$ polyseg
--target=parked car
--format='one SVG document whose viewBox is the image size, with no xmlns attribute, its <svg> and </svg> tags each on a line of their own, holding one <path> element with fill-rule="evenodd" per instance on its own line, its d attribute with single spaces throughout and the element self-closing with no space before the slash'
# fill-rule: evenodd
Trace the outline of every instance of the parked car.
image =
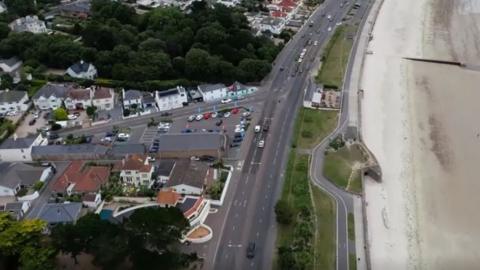
<svg viewBox="0 0 480 270">
<path fill-rule="evenodd" d="M 222 102 L 220 103 L 225 104 L 229 103 L 233 100 L 229 98 L 225 98 L 220 101 Z"/>
<path fill-rule="evenodd" d="M 193 161 L 198 161 L 201 159 L 199 157 L 195 156 L 191 156 L 190 160 L 191 159 Z"/>
<path fill-rule="evenodd" d="M 211 117 L 212 113 L 208 112 L 203 114 L 203 119 L 207 120 Z"/>
<path fill-rule="evenodd" d="M 187 120 L 189 122 L 191 122 L 195 120 L 196 118 L 196 116 L 194 115 L 190 115 Z"/>
<path fill-rule="evenodd" d="M 256 125 L 254 128 L 254 132 L 257 133 L 259 133 L 261 130 L 261 126 L 260 125 Z"/>
<path fill-rule="evenodd" d="M 201 121 L 203 118 L 203 114 L 199 114 L 194 118 L 198 121 Z"/>
<path fill-rule="evenodd" d="M 258 147 L 260 148 L 264 148 L 265 142 L 263 139 L 258 142 Z"/>
<path fill-rule="evenodd" d="M 187 128 L 188 129 L 185 129 L 181 130 L 181 133 L 192 133 L 193 131 L 192 130 Z"/>
<path fill-rule="evenodd" d="M 76 120 L 78 117 L 79 116 L 72 114 L 70 114 L 67 116 L 68 120 Z"/>
<path fill-rule="evenodd" d="M 207 155 L 203 155 L 199 158 L 200 161 L 204 161 L 213 162 L 217 159 L 215 157 Z"/>
<path fill-rule="evenodd" d="M 226 112 L 223 116 L 223 117 L 227 118 L 232 114 L 230 112 Z"/>
<path fill-rule="evenodd" d="M 37 111 L 36 110 L 33 114 L 34 119 L 38 119 L 39 117 L 39 112 Z"/>
<path fill-rule="evenodd" d="M 80 112 L 75 112 L 72 114 L 78 117 L 80 116 Z"/>
<path fill-rule="evenodd" d="M 243 138 L 239 137 L 235 137 L 233 140 L 233 143 L 239 143 L 243 141 Z"/>
<path fill-rule="evenodd" d="M 223 124 L 223 120 L 219 119 L 221 120 L 219 120 L 214 124 L 217 126 L 221 126 Z"/>
<path fill-rule="evenodd" d="M 172 113 L 168 112 L 162 112 L 161 115 L 162 117 L 166 117 L 172 115 Z"/>
<path fill-rule="evenodd" d="M 12 110 L 12 111 L 7 112 L 6 116 L 7 115 L 8 116 L 14 116 L 18 113 L 17 112 Z"/>
<path fill-rule="evenodd" d="M 244 112 L 242 114 L 243 117 L 247 117 L 250 116 L 251 113 L 248 111 Z"/>
<path fill-rule="evenodd" d="M 251 259 L 254 258 L 255 254 L 255 252 L 256 246 L 254 242 L 250 242 L 247 247 L 247 251 L 246 254 L 247 258 Z"/>
<path fill-rule="evenodd" d="M 32 126 L 36 123 L 36 119 L 35 118 L 31 120 L 30 120 L 28 124 L 31 126 Z"/>
<path fill-rule="evenodd" d="M 236 114 L 240 111 L 239 108 L 233 108 L 231 111 L 232 114 Z"/>
<path fill-rule="evenodd" d="M 59 135 L 55 133 L 51 133 L 48 135 L 48 139 L 50 140 L 54 140 L 59 138 Z"/>
<path fill-rule="evenodd" d="M 125 141 L 129 139 L 130 135 L 131 134 L 123 133 L 119 133 L 117 136 L 117 140 L 120 141 Z"/>
<path fill-rule="evenodd" d="M 217 118 L 219 114 L 217 112 L 213 112 L 211 116 L 213 118 Z"/>
<path fill-rule="evenodd" d="M 238 143 L 231 143 L 230 146 L 231 148 L 238 147 L 242 144 Z"/>
</svg>

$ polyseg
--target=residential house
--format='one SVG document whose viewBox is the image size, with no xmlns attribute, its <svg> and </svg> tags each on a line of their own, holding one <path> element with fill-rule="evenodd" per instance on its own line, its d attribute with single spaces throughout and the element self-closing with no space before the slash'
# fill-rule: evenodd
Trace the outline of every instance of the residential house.
<svg viewBox="0 0 480 270">
<path fill-rule="evenodd" d="M 94 87 L 93 99 L 92 100 L 93 105 L 98 109 L 96 110 L 107 110 L 105 111 L 112 110 L 114 107 L 114 93 L 113 89 L 109 88 L 101 87 Z"/>
<path fill-rule="evenodd" d="M 80 1 L 75 1 L 73 2 L 60 5 L 57 9 L 61 16 L 67 17 L 70 18 L 87 19 L 91 14 L 91 6 L 90 1 L 86 0 L 78 0 Z"/>
<path fill-rule="evenodd" d="M 270 15 L 273 17 L 282 18 L 286 20 L 288 22 L 298 11 L 300 6 L 296 1 L 290 0 L 283 0 L 275 4 L 268 5 L 267 8 L 270 9 Z"/>
<path fill-rule="evenodd" d="M 201 93 L 203 97 L 203 101 L 207 102 L 216 101 L 227 97 L 228 88 L 223 84 L 202 84 L 204 85 L 199 85 L 198 88 L 199 92 Z"/>
<path fill-rule="evenodd" d="M 43 110 L 47 110 L 51 109 L 53 110 L 61 107 L 65 98 L 67 94 L 68 87 L 64 85 L 47 83 L 47 84 L 40 88 L 35 94 L 32 98 L 34 104 L 37 109 Z"/>
<path fill-rule="evenodd" d="M 189 222 L 189 224 L 192 230 L 199 226 L 203 224 L 208 216 L 210 209 L 210 201 L 206 200 L 202 197 L 186 196 L 182 197 L 172 189 L 164 189 L 166 190 L 159 191 L 157 195 L 157 203 L 162 207 L 176 207 L 181 210 L 184 216 Z"/>
<path fill-rule="evenodd" d="M 245 97 L 247 95 L 254 93 L 257 89 L 256 87 L 248 86 L 245 85 L 240 83 L 241 82 L 235 82 L 230 86 L 228 88 L 228 97 L 234 99 L 241 99 Z"/>
<path fill-rule="evenodd" d="M 176 163 L 176 160 L 172 159 L 161 159 L 157 166 L 156 170 L 157 180 L 163 185 L 167 183 L 171 177 L 174 168 Z"/>
<path fill-rule="evenodd" d="M 102 186 L 106 184 L 108 181 L 110 173 L 110 167 L 108 166 L 90 165 L 84 161 L 76 160 L 78 161 L 72 161 L 64 172 L 56 181 L 53 185 L 52 190 L 58 194 L 64 194 L 68 195 L 77 194 L 98 194 Z"/>
<path fill-rule="evenodd" d="M 150 164 L 146 156 L 140 155 L 132 155 L 126 157 L 116 164 L 114 171 L 120 172 L 120 178 L 124 184 L 128 185 L 132 185 L 137 187 L 142 186 L 150 186 L 153 182 L 152 176 L 154 171 L 154 165 Z"/>
<path fill-rule="evenodd" d="M 76 222 L 80 216 L 82 208 L 82 203 L 76 202 L 68 202 L 64 203 L 51 203 L 45 204 L 40 213 L 38 217 L 41 220 L 47 222 L 50 227 L 54 226 L 58 224 L 67 224 Z"/>
<path fill-rule="evenodd" d="M 79 144 L 75 145 L 52 145 L 36 146 L 32 147 L 31 155 L 33 160 L 38 161 L 45 161 L 43 160 L 52 161 L 77 160 L 92 160 L 103 159 L 107 157 L 107 153 L 109 148 L 105 146 L 97 144 Z"/>
<path fill-rule="evenodd" d="M 126 90 L 122 89 L 122 100 L 124 108 L 141 108 L 142 106 L 143 93 L 141 91 L 135 90 L 130 90 L 124 91 Z"/>
<path fill-rule="evenodd" d="M 240 4 L 242 2 L 239 0 L 219 0 L 215 2 L 223 5 L 224 5 L 228 7 L 234 7 Z"/>
<path fill-rule="evenodd" d="M 14 196 L 0 196 L 0 212 L 6 212 L 10 214 L 13 219 L 18 220 L 22 219 L 25 215 L 31 206 L 31 205 L 30 201 L 17 201 L 16 197 Z"/>
<path fill-rule="evenodd" d="M 85 62 L 81 59 L 80 61 L 74 64 L 67 69 L 66 74 L 70 76 L 71 77 L 81 79 L 86 79 L 93 80 L 97 75 L 97 70 L 95 66 L 93 64 Z"/>
<path fill-rule="evenodd" d="M 4 74 L 5 73 L 9 75 L 13 78 L 13 82 L 16 83 L 20 82 L 21 79 L 20 74 L 20 69 L 22 65 L 22 61 L 16 57 L 11 57 L 7 59 L 0 59 L 0 74 Z"/>
<path fill-rule="evenodd" d="M 32 147 L 44 145 L 48 143 L 47 139 L 43 138 L 42 135 L 35 135 L 22 138 L 18 138 L 15 133 L 11 138 L 7 138 L 0 146 L 0 161 L 32 161 L 32 157 L 31 153 L 32 151 Z"/>
<path fill-rule="evenodd" d="M 6 12 L 7 10 L 7 6 L 3 3 L 5 2 L 1 2 L 0 0 L 0 14 Z"/>
<path fill-rule="evenodd" d="M 30 16 L 19 18 L 9 24 L 10 29 L 14 32 L 30 32 L 35 34 L 46 33 L 48 32 L 44 21 L 38 19 L 38 16 L 34 15 Z"/>
<path fill-rule="evenodd" d="M 189 159 L 180 159 L 175 161 L 175 164 L 169 178 L 166 182 L 165 187 L 173 189 L 177 193 L 188 195 L 201 195 L 207 185 L 213 181 L 214 175 L 214 169 L 212 168 L 206 162 L 193 161 Z"/>
<path fill-rule="evenodd" d="M 149 110 L 150 109 L 155 108 L 156 102 L 156 100 L 154 94 L 146 92 L 143 92 L 142 95 L 142 104 L 141 104 L 143 109 Z"/>
<path fill-rule="evenodd" d="M 159 149 L 157 153 L 158 157 L 167 158 L 189 158 L 192 156 L 198 156 L 207 155 L 219 158 L 223 157 L 227 149 L 227 139 L 225 135 L 217 133 L 186 133 L 178 134 L 168 133 L 166 134 L 162 134 L 159 138 Z"/>
<path fill-rule="evenodd" d="M 156 103 L 160 111 L 165 111 L 183 107 L 184 105 L 188 104 L 188 97 L 185 88 L 180 86 L 178 86 L 175 88 L 163 91 L 155 91 L 155 97 Z"/>
<path fill-rule="evenodd" d="M 87 88 L 88 89 L 76 88 L 70 88 L 67 92 L 65 100 L 64 99 L 65 107 L 69 110 L 83 110 L 90 106 L 92 106 L 92 98 L 93 94 L 91 89 Z"/>
<path fill-rule="evenodd" d="M 259 30 L 262 32 L 269 32 L 273 34 L 277 34 L 277 35 L 281 33 L 285 26 L 285 19 L 281 18 L 273 17 L 266 17 L 261 20 L 261 21 L 259 25 Z"/>
<path fill-rule="evenodd" d="M 23 112 L 28 110 L 30 104 L 29 101 L 28 96 L 26 91 L 12 91 L 6 90 L 4 91 L 0 91 L 0 112 L 3 113 L 10 111 L 19 111 Z"/>
<path fill-rule="evenodd" d="M 37 181 L 45 182 L 53 175 L 53 171 L 51 167 L 33 166 L 28 164 L 17 162 L 12 163 L 10 162 L 0 162 L 0 171 L 2 172 L 0 176 L 0 196 L 16 196 L 19 191 L 23 188 L 28 188 L 34 185 Z"/>
<path fill-rule="evenodd" d="M 22 65 L 22 61 L 16 57 L 11 57 L 7 59 L 0 59 L 0 69 L 2 72 L 10 74 L 14 72 L 19 69 Z"/>
</svg>

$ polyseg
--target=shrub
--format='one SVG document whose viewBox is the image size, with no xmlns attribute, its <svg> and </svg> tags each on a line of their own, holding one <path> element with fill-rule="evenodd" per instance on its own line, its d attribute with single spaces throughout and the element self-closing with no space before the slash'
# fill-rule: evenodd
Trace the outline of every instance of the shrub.
<svg viewBox="0 0 480 270">
<path fill-rule="evenodd" d="M 36 191 L 38 191 L 43 187 L 44 183 L 45 182 L 39 181 L 38 181 L 34 184 L 33 189 Z"/>
<path fill-rule="evenodd" d="M 304 130 L 301 132 L 301 136 L 304 138 L 312 138 L 313 136 L 312 132 L 309 130 Z"/>
<path fill-rule="evenodd" d="M 281 199 L 276 203 L 275 208 L 276 219 L 278 223 L 286 225 L 291 224 L 295 215 L 295 212 L 292 206 L 285 200 Z"/>
</svg>

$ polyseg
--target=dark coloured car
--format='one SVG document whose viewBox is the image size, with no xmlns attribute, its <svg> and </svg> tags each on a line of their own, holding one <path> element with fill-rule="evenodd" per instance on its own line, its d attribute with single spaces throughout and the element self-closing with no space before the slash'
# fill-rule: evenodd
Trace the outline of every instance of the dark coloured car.
<svg viewBox="0 0 480 270">
<path fill-rule="evenodd" d="M 59 138 L 59 135 L 55 133 L 51 133 L 50 135 L 49 133 L 48 139 L 50 140 L 54 140 Z"/>
<path fill-rule="evenodd" d="M 31 119 L 33 120 L 30 120 L 28 124 L 31 126 L 32 126 L 36 123 L 36 119 Z"/>
<path fill-rule="evenodd" d="M 230 146 L 231 148 L 238 147 L 242 144 L 238 143 L 231 143 Z"/>
<path fill-rule="evenodd" d="M 240 137 L 236 137 L 233 139 L 233 143 L 238 143 L 242 142 L 243 138 Z"/>
<path fill-rule="evenodd" d="M 247 252 L 246 254 L 247 258 L 251 259 L 255 257 L 255 252 L 256 246 L 254 242 L 250 242 L 247 247 Z"/>
<path fill-rule="evenodd" d="M 161 113 L 161 115 L 162 117 L 166 117 L 172 115 L 172 113 L 168 112 L 165 112 Z"/>
<path fill-rule="evenodd" d="M 203 161 L 213 162 L 217 159 L 215 157 L 207 155 L 204 155 L 200 157 L 200 160 Z"/>
<path fill-rule="evenodd" d="M 219 120 L 214 124 L 217 126 L 221 126 L 223 124 L 223 120 L 219 119 L 221 120 Z"/>
</svg>

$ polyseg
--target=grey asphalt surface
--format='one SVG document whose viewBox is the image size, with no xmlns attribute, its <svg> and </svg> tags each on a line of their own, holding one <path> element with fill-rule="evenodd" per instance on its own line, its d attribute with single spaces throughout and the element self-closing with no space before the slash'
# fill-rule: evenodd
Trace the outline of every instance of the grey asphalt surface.
<svg viewBox="0 0 480 270">
<path fill-rule="evenodd" d="M 296 113 L 301 103 L 305 86 L 308 80 L 309 72 L 316 58 L 320 57 L 319 51 L 334 31 L 328 32 L 328 27 L 335 28 L 335 24 L 341 21 L 348 9 L 347 7 L 340 8 L 340 2 L 331 0 L 326 2 L 312 14 L 313 27 L 304 26 L 287 45 L 277 58 L 275 66 L 263 85 L 269 95 L 264 107 L 263 119 L 271 118 L 272 126 L 266 137 L 266 145 L 264 149 L 257 148 L 254 143 L 249 147 L 243 167 L 233 179 L 238 179 L 228 196 L 233 192 L 233 197 L 224 204 L 225 220 L 219 230 L 214 230 L 214 234 L 221 234 L 209 243 L 209 251 L 205 256 L 204 269 L 211 269 L 212 261 L 215 269 L 271 269 L 273 254 L 275 250 L 276 226 L 274 211 L 274 206 L 280 194 Z M 348 254 L 355 249 L 349 250 L 348 239 L 346 227 L 347 205 L 343 212 L 339 210 L 338 221 L 338 234 L 337 269 L 348 269 Z M 350 195 L 337 189 L 339 196 L 334 198 L 339 201 L 338 206 L 345 200 L 351 210 L 353 205 Z M 252 259 L 246 259 L 246 247 L 250 241 L 256 242 L 256 256 Z M 308 48 L 306 57 L 297 69 L 296 62 L 299 54 L 304 47 Z M 321 169 L 323 156 L 316 155 L 317 172 L 323 180 Z M 328 181 L 321 184 L 332 190 L 337 188 Z M 330 22 L 320 14 L 331 14 L 334 19 Z M 307 45 L 309 39 L 318 41 L 319 46 Z M 345 122 L 347 113 L 343 115 L 340 123 Z M 323 155 L 323 151 L 316 151 Z M 279 69 L 284 66 L 283 72 Z"/>
</svg>

